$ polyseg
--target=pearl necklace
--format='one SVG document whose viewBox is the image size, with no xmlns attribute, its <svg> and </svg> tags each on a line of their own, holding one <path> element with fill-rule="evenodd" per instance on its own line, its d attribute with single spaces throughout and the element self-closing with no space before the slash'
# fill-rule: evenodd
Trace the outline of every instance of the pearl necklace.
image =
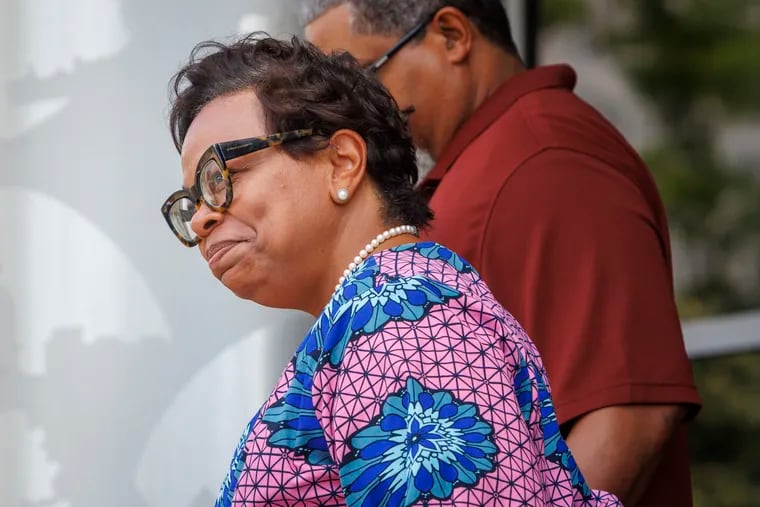
<svg viewBox="0 0 760 507">
<path fill-rule="evenodd" d="M 391 228 L 379 234 L 367 244 L 365 246 L 352 261 L 339 279 L 334 292 L 338 291 L 345 280 L 378 246 L 390 238 L 403 234 L 411 234 L 416 236 L 419 233 L 417 227 L 410 225 L 403 225 Z"/>
</svg>

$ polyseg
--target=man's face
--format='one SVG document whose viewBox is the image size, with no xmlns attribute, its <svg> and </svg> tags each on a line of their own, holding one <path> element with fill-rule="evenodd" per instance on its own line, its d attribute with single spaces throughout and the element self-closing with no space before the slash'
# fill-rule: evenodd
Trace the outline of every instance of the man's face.
<svg viewBox="0 0 760 507">
<path fill-rule="evenodd" d="M 432 148 L 433 128 L 436 122 L 436 113 L 441 107 L 440 96 L 437 84 L 441 82 L 440 75 L 441 62 L 433 44 L 426 44 L 426 38 L 412 40 L 392 56 L 378 71 L 378 77 L 397 101 L 400 109 L 407 114 L 415 144 L 420 148 L 427 150 Z M 307 39 L 326 53 L 343 50 L 349 52 L 364 66 L 368 66 L 384 55 L 398 40 L 401 35 L 371 35 L 355 33 L 351 27 L 351 9 L 346 3 L 329 10 L 306 26 L 305 33 Z"/>
</svg>

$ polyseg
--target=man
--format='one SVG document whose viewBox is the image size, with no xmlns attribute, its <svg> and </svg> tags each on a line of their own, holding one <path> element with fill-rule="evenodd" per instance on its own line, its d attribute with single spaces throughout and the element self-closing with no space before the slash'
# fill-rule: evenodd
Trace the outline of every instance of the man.
<svg viewBox="0 0 760 507">
<path fill-rule="evenodd" d="M 437 163 L 423 183 L 437 218 L 427 236 L 452 247 L 475 265 L 502 304 L 523 324 L 543 355 L 563 433 L 590 486 L 617 493 L 625 505 L 660 506 L 692 505 L 684 423 L 697 412 L 700 403 L 685 350 L 674 300 L 669 236 L 663 207 L 651 175 L 640 158 L 613 126 L 572 92 L 577 77 L 571 68 L 561 64 L 526 71 L 515 49 L 504 8 L 498 0 L 312 0 L 306 8 L 306 37 L 325 50 L 347 50 L 379 76 L 408 116 L 416 145 L 431 154 Z"/>
</svg>

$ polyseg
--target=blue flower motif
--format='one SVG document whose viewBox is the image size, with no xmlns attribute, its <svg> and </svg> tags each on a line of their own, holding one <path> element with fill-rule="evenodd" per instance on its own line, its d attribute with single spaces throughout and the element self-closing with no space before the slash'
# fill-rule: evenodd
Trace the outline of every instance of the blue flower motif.
<svg viewBox="0 0 760 507">
<path fill-rule="evenodd" d="M 339 293 L 345 300 L 349 300 L 372 288 L 375 283 L 375 277 L 380 271 L 379 267 L 374 257 L 368 257 L 360 266 L 349 278 L 342 288 Z M 336 308 L 331 309 L 336 311 Z"/>
<path fill-rule="evenodd" d="M 326 312 L 324 312 L 313 325 L 298 347 L 291 361 L 297 364 L 301 356 L 311 355 L 320 352 L 323 344 L 322 333 L 322 329 L 329 328 L 329 317 Z"/>
<path fill-rule="evenodd" d="M 420 242 L 402 245 L 393 248 L 393 250 L 398 252 L 412 250 L 418 253 L 422 256 L 432 260 L 440 259 L 445 261 L 460 273 L 465 273 L 476 272 L 473 266 L 461 257 L 447 248 L 435 242 Z"/>
<path fill-rule="evenodd" d="M 530 425 L 530 420 L 533 408 L 533 386 L 537 389 L 538 405 L 540 412 L 539 424 L 543 434 L 544 444 L 544 454 L 547 460 L 555 463 L 567 471 L 570 476 L 572 486 L 581 493 L 586 500 L 592 498 L 592 492 L 588 486 L 564 439 L 561 434 L 551 396 L 543 376 L 534 364 L 529 364 L 522 356 L 514 380 L 515 390 L 524 420 Z"/>
<path fill-rule="evenodd" d="M 432 305 L 444 303 L 448 300 L 460 296 L 460 292 L 449 286 L 422 276 L 413 276 L 397 279 L 390 279 L 380 286 L 365 290 L 339 309 L 332 320 L 332 324 L 324 336 L 324 352 L 329 355 L 329 363 L 336 366 L 342 360 L 347 344 L 352 337 L 375 333 L 391 320 L 418 321 L 425 315 Z"/>
<path fill-rule="evenodd" d="M 529 425 L 532 412 L 533 396 L 532 388 L 533 386 L 533 380 L 531 376 L 531 370 L 528 366 L 525 358 L 521 355 L 519 359 L 518 368 L 514 377 L 514 387 L 523 420 Z"/>
<path fill-rule="evenodd" d="M 313 465 L 325 465 L 333 463 L 332 459 L 329 454 L 325 434 L 316 416 L 312 399 L 313 376 L 317 365 L 316 359 L 310 355 L 298 354 L 296 361 L 296 373 L 284 396 L 267 409 L 261 421 L 268 425 L 271 432 L 268 442 L 272 446 L 293 450 L 296 454 L 305 456 L 307 462 Z"/>
<path fill-rule="evenodd" d="M 245 465 L 246 454 L 245 451 L 245 446 L 252 429 L 259 417 L 258 411 L 247 425 L 240 439 L 232 459 L 230 466 L 230 470 L 224 480 L 215 503 L 215 507 L 231 507 L 236 487 Z"/>
<path fill-rule="evenodd" d="M 348 506 L 380 505 L 385 506 L 411 505 L 421 498 L 445 499 L 450 497 L 455 486 L 474 486 L 480 477 L 495 468 L 494 457 L 498 450 L 492 441 L 493 427 L 481 419 L 476 405 L 456 400 L 448 390 L 433 391 L 425 390 L 418 381 L 410 377 L 406 383 L 406 388 L 387 398 L 377 419 L 353 435 L 349 442 L 353 449 L 340 468 L 341 480 L 344 487 Z"/>
</svg>

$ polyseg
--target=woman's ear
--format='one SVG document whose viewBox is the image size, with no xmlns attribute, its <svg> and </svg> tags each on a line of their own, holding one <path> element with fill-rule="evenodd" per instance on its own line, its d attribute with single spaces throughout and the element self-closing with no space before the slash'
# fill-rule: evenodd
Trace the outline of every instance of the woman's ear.
<svg viewBox="0 0 760 507">
<path fill-rule="evenodd" d="M 327 175 L 331 198 L 338 204 L 343 204 L 349 201 L 355 192 L 365 175 L 366 169 L 367 150 L 365 141 L 359 134 L 352 130 L 342 129 L 335 132 L 330 139 L 328 158 L 329 162 L 328 175 Z"/>
</svg>

